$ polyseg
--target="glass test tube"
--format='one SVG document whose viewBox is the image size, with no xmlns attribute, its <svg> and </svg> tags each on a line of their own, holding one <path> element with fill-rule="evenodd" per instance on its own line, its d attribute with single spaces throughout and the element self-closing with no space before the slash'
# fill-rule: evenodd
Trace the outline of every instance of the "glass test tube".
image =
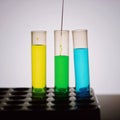
<svg viewBox="0 0 120 120">
<path fill-rule="evenodd" d="M 87 33 L 89 32 L 85 29 L 81 29 L 77 30 L 73 30 L 72 32 L 73 40 L 74 56 L 74 61 L 75 77 L 75 81 L 76 93 L 82 97 L 86 97 L 90 95 L 90 84 L 89 69 L 89 61 L 88 46 L 88 38 Z"/>
<path fill-rule="evenodd" d="M 68 91 L 69 85 L 69 31 L 67 30 L 55 30 L 54 33 L 54 62 L 55 68 L 54 66 L 55 72 L 55 91 L 58 92 L 64 92 L 64 93 Z"/>
<path fill-rule="evenodd" d="M 35 93 L 40 93 L 45 92 L 46 84 L 46 33 L 48 32 L 44 31 L 32 31 L 31 34 L 32 50 L 31 48 L 32 52 L 31 50 L 32 60 L 32 92 Z"/>
</svg>

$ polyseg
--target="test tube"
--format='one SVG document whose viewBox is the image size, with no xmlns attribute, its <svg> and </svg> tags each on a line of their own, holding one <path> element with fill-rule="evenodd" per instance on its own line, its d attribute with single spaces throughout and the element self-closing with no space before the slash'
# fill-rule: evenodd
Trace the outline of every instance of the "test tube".
<svg viewBox="0 0 120 120">
<path fill-rule="evenodd" d="M 55 91 L 58 92 L 68 92 L 69 84 L 69 31 L 67 30 L 55 30 L 54 33 L 54 64 L 55 68 L 54 66 L 55 72 Z"/>
<path fill-rule="evenodd" d="M 43 30 L 39 31 L 32 31 L 31 34 L 31 42 L 32 46 L 31 51 L 32 49 L 31 53 L 32 57 L 32 92 L 35 93 L 40 93 L 45 92 L 46 86 L 46 36 L 47 32 L 46 31 L 42 31 Z"/>
<path fill-rule="evenodd" d="M 90 94 L 90 83 L 89 68 L 89 55 L 88 51 L 89 53 L 88 48 L 88 30 L 86 29 L 79 29 L 77 30 L 73 30 L 72 32 L 73 40 L 74 56 L 73 54 L 74 58 L 74 62 L 75 78 L 75 87 L 77 95 L 81 96 L 82 97 L 88 97 Z"/>
</svg>

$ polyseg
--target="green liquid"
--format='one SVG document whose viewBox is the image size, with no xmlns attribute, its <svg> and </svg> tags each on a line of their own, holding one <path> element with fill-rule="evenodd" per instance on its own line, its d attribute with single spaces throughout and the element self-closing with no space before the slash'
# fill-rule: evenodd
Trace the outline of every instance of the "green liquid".
<svg viewBox="0 0 120 120">
<path fill-rule="evenodd" d="M 68 92 L 69 82 L 69 56 L 55 56 L 55 88 L 56 92 Z"/>
</svg>

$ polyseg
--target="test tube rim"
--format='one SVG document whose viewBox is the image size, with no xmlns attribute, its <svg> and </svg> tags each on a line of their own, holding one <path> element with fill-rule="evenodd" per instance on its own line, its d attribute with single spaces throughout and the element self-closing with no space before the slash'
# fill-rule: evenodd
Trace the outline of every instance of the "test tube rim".
<svg viewBox="0 0 120 120">
<path fill-rule="evenodd" d="M 54 30 L 54 32 L 61 32 L 61 30 Z M 69 30 L 62 30 L 62 32 L 69 32 Z"/>
<path fill-rule="evenodd" d="M 48 31 L 44 30 L 34 30 L 30 32 L 32 33 L 37 32 L 41 32 L 46 33 Z"/>
<path fill-rule="evenodd" d="M 72 30 L 72 32 L 87 32 L 89 30 L 87 29 L 76 29 Z"/>
</svg>

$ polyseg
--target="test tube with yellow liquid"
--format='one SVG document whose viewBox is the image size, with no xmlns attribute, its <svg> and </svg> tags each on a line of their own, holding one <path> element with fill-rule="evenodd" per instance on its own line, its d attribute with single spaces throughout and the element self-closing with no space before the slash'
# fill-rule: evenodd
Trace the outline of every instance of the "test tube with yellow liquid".
<svg viewBox="0 0 120 120">
<path fill-rule="evenodd" d="M 46 36 L 47 32 L 45 31 L 32 31 L 31 34 L 31 41 L 32 46 L 31 51 L 32 49 L 31 53 L 32 57 L 32 92 L 35 93 L 44 93 L 46 88 Z"/>
</svg>

